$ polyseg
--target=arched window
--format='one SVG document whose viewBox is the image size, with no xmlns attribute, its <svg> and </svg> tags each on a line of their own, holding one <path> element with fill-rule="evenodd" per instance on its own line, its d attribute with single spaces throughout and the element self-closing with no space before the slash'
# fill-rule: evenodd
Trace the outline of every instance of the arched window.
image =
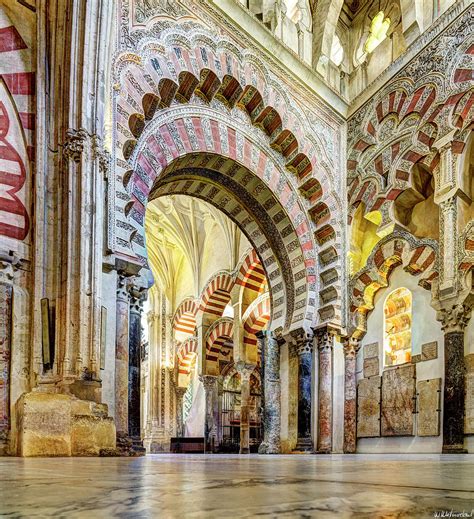
<svg viewBox="0 0 474 519">
<path fill-rule="evenodd" d="M 377 46 L 385 39 L 391 22 L 389 18 L 385 16 L 383 11 L 380 11 L 372 20 L 370 27 L 370 31 L 364 46 L 365 53 L 369 54 L 374 51 Z"/>
<path fill-rule="evenodd" d="M 385 300 L 384 309 L 384 366 L 391 366 L 410 362 L 411 358 L 411 336 L 412 314 L 412 296 L 411 291 L 405 288 L 398 288 L 389 294 Z"/>
<path fill-rule="evenodd" d="M 337 66 L 341 65 L 342 62 L 344 57 L 344 52 L 339 37 L 335 34 L 333 38 L 331 50 L 331 54 L 330 58 L 333 63 Z"/>
</svg>

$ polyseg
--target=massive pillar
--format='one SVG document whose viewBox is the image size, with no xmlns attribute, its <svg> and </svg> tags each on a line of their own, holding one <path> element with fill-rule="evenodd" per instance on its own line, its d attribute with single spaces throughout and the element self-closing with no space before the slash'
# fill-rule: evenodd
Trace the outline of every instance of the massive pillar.
<svg viewBox="0 0 474 519">
<path fill-rule="evenodd" d="M 218 377 L 210 375 L 201 375 L 200 379 L 203 384 L 205 393 L 205 422 L 204 427 L 205 447 L 205 451 L 210 453 L 214 452 L 217 446 L 217 419 L 218 421 L 217 387 Z"/>
<path fill-rule="evenodd" d="M 444 332 L 444 359 L 445 367 L 444 371 L 443 420 L 443 453 L 464 453 L 464 427 L 465 405 L 465 373 L 464 350 L 464 329 L 468 322 L 471 310 L 460 303 L 449 310 L 442 310 L 438 313 L 442 320 L 442 328 Z"/>
<path fill-rule="evenodd" d="M 129 327 L 128 348 L 128 435 L 136 441 L 141 439 L 141 429 L 140 376 L 141 354 L 141 340 L 142 336 L 141 327 L 141 322 L 142 308 L 144 297 L 144 290 L 131 287 L 130 294 Z"/>
<path fill-rule="evenodd" d="M 115 423 L 118 436 L 128 436 L 128 392 L 129 338 L 129 295 L 127 287 L 127 278 L 118 273 L 117 295 L 116 304 L 116 341 L 115 364 Z"/>
<path fill-rule="evenodd" d="M 311 422 L 312 408 L 311 404 L 312 386 L 312 366 L 313 344 L 313 335 L 303 331 L 296 335 L 296 350 L 298 358 L 298 426 L 297 430 L 298 436 L 296 450 L 303 451 L 313 451 L 313 444 L 311 434 Z"/>
<path fill-rule="evenodd" d="M 357 408 L 356 393 L 356 358 L 360 345 L 359 340 L 353 338 L 345 339 L 344 348 L 345 371 L 344 386 L 344 434 L 343 453 L 356 453 Z"/>
<path fill-rule="evenodd" d="M 319 363 L 318 406 L 318 430 L 317 453 L 330 453 L 332 449 L 332 420 L 333 416 L 332 403 L 332 382 L 333 360 L 333 335 L 325 328 L 317 331 L 317 342 Z"/>
<path fill-rule="evenodd" d="M 264 454 L 278 454 L 281 449 L 280 433 L 281 423 L 281 407 L 280 398 L 281 394 L 280 373 L 280 343 L 272 332 L 259 332 L 257 335 L 261 344 L 264 361 L 264 370 L 262 384 L 263 399 L 264 403 L 263 414 L 263 440 L 259 448 L 259 453 Z"/>
</svg>

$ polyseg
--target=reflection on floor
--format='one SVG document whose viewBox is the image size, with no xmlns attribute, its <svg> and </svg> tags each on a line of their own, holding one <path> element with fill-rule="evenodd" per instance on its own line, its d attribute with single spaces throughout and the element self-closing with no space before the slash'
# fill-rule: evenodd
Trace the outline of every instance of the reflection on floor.
<svg viewBox="0 0 474 519">
<path fill-rule="evenodd" d="M 371 517 L 435 517 L 435 512 L 452 511 L 470 513 L 474 506 L 474 455 L 326 455 L 261 456 L 215 455 L 154 455 L 141 458 L 73 458 L 37 459 L 4 458 L 0 460 L 0 517 L 27 517 L 97 518 L 200 517 L 210 518 L 263 517 Z"/>
</svg>

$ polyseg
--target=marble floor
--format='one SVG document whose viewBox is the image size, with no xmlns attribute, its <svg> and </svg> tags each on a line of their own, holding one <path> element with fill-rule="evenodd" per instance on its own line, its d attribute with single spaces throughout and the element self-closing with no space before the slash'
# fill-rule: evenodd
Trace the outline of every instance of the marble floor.
<svg viewBox="0 0 474 519">
<path fill-rule="evenodd" d="M 23 518 L 176 518 L 304 517 L 373 518 L 450 517 L 441 513 L 452 511 L 451 517 L 474 517 L 474 455 L 325 455 L 262 456 L 214 455 L 153 455 L 141 458 L 66 458 L 42 459 L 0 458 L 0 518 Z"/>
</svg>

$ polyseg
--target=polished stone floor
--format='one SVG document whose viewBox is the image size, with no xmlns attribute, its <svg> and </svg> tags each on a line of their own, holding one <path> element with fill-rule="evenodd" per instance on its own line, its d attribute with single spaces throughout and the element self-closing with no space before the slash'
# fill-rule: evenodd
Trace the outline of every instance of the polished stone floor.
<svg viewBox="0 0 474 519">
<path fill-rule="evenodd" d="M 153 518 L 175 518 L 306 517 L 370 518 L 443 517 L 440 512 L 451 513 L 451 517 L 474 517 L 474 455 L 449 456 L 431 455 L 298 455 L 288 456 L 155 455 L 142 458 L 66 458 L 42 459 L 0 458 L 0 517 L 19 518 Z"/>
</svg>

